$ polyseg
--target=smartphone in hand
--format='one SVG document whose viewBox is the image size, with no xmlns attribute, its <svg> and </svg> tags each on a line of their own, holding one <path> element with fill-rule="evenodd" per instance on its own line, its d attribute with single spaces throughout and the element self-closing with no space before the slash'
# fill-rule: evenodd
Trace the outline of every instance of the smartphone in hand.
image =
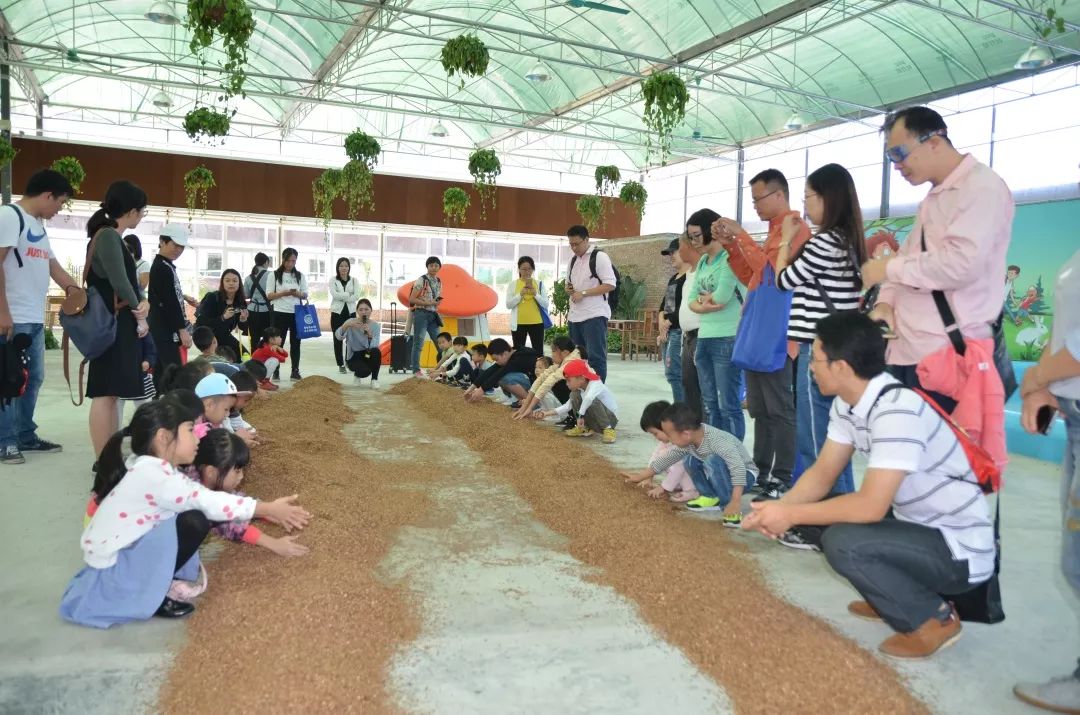
<svg viewBox="0 0 1080 715">
<path fill-rule="evenodd" d="M 1043 405 L 1038 411 L 1036 415 L 1036 428 L 1037 432 L 1043 435 L 1047 435 L 1051 429 L 1056 412 L 1054 408 L 1049 405 Z"/>
</svg>

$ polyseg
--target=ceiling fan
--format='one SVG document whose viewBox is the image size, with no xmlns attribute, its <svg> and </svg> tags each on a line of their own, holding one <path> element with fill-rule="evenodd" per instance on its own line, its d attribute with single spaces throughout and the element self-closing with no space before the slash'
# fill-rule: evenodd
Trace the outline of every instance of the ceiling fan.
<svg viewBox="0 0 1080 715">
<path fill-rule="evenodd" d="M 528 12 L 551 8 L 562 7 L 566 7 L 577 10 L 584 9 L 584 10 L 593 9 L 623 15 L 629 14 L 631 12 L 627 9 L 608 4 L 586 0 L 564 0 L 564 1 L 529 9 Z"/>
<path fill-rule="evenodd" d="M 56 49 L 62 61 L 66 64 L 72 65 L 79 64 L 92 65 L 107 69 L 113 69 L 113 65 L 107 62 L 85 59 L 80 55 L 77 49 L 76 28 L 78 25 L 76 15 L 76 7 L 75 0 L 73 0 L 71 14 L 71 44 L 66 47 L 61 43 Z"/>
</svg>

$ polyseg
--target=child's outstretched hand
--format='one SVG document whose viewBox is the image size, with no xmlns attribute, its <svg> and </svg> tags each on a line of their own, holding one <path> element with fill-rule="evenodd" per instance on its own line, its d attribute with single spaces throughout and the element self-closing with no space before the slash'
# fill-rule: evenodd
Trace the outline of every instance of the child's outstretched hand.
<svg viewBox="0 0 1080 715">
<path fill-rule="evenodd" d="M 649 497 L 654 499 L 658 499 L 662 498 L 667 495 L 667 491 L 661 485 L 657 485 L 650 489 L 647 493 Z"/>
<path fill-rule="evenodd" d="M 313 516 L 302 507 L 295 503 L 299 496 L 295 494 L 287 497 L 282 497 L 270 503 L 268 511 L 273 521 L 281 525 L 286 531 L 290 532 L 294 529 L 304 529 Z"/>
<path fill-rule="evenodd" d="M 289 558 L 307 555 L 310 551 L 309 547 L 296 543 L 297 536 L 287 536 L 278 538 L 271 538 L 267 544 L 267 548 L 278 555 L 284 557 Z"/>
<path fill-rule="evenodd" d="M 644 469 L 631 472 L 621 472 L 620 475 L 624 478 L 624 482 L 628 484 L 637 484 L 645 481 L 651 478 L 653 474 L 651 471 Z"/>
</svg>

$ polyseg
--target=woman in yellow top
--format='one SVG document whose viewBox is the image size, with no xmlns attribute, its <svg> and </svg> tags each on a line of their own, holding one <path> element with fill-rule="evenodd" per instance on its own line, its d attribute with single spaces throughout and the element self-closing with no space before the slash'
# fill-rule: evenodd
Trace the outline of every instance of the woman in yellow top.
<svg viewBox="0 0 1080 715">
<path fill-rule="evenodd" d="M 545 313 L 548 308 L 548 299 L 543 283 L 534 279 L 535 263 L 531 257 L 523 256 L 518 259 L 519 278 L 508 285 L 506 293 L 506 307 L 511 310 L 510 325 L 514 350 L 524 347 L 527 336 L 532 348 L 540 354 L 544 352 L 543 340 L 544 330 L 541 307 Z"/>
</svg>

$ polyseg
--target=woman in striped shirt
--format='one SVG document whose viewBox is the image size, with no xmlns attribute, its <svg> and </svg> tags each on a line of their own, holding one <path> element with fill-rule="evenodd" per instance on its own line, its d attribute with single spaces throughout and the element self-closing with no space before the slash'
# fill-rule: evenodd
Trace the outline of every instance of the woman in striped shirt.
<svg viewBox="0 0 1080 715">
<path fill-rule="evenodd" d="M 837 164 L 826 164 L 809 175 L 806 182 L 804 203 L 807 217 L 818 231 L 794 257 L 790 257 L 790 243 L 799 229 L 793 215 L 785 218 L 777 263 L 777 283 L 781 289 L 793 292 L 788 338 L 800 345 L 796 382 L 796 435 L 797 451 L 804 469 L 814 463 L 824 443 L 833 399 L 821 393 L 811 373 L 811 349 L 818 321 L 832 313 L 858 309 L 862 285 L 857 269 L 866 259 L 863 223 L 859 201 L 852 177 L 846 169 Z M 835 484 L 833 494 L 855 491 L 850 463 Z"/>
</svg>

